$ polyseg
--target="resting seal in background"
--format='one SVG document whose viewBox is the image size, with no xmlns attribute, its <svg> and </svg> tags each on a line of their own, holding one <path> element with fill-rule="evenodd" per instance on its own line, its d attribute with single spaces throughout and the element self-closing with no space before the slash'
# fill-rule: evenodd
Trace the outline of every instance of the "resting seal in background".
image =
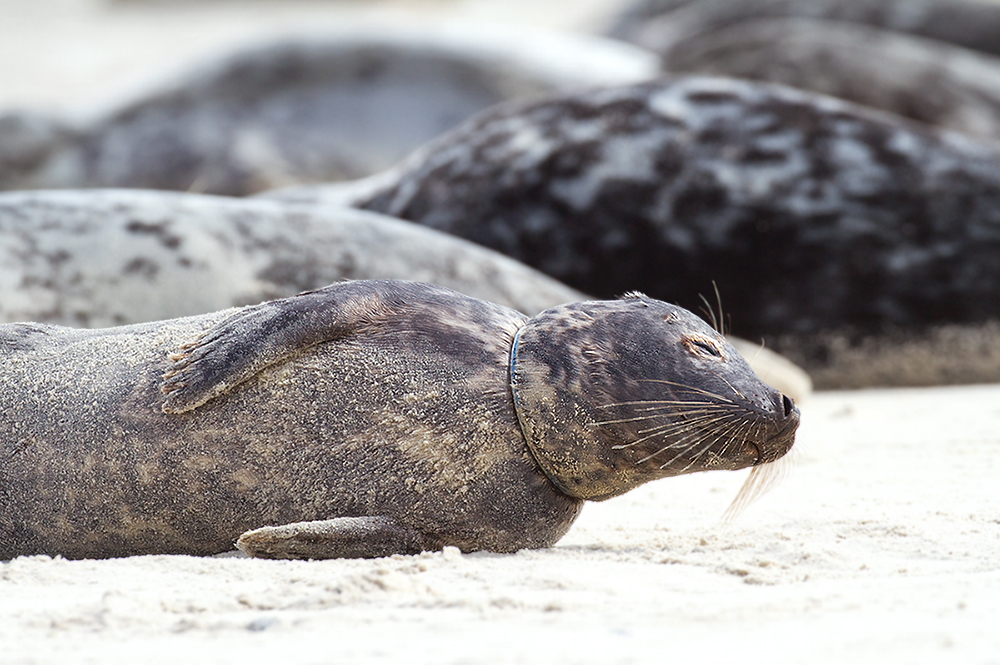
<svg viewBox="0 0 1000 665">
<path fill-rule="evenodd" d="M 418 146 L 497 102 L 559 91 L 644 80 L 656 74 L 656 56 L 629 45 L 602 38 L 500 30 L 479 24 L 463 31 L 402 29 L 388 25 L 364 31 L 353 26 L 324 38 L 301 38 L 234 52 L 114 108 L 89 121 L 75 123 L 25 112 L 0 114 L 0 189 L 129 187 L 241 195 L 283 185 L 361 177 L 388 167 Z M 528 58 L 523 47 L 526 37 L 534 45 Z"/>
<path fill-rule="evenodd" d="M 795 18 L 776 18 L 746 21 L 678 43 L 662 54 L 665 72 L 710 74 L 774 82 L 833 96 L 907 117 L 932 125 L 987 139 L 1000 139 L 1000 58 L 931 39 L 844 22 Z"/>
<path fill-rule="evenodd" d="M 996 147 L 824 96 L 771 84 L 706 77 L 672 77 L 653 82 L 497 107 L 427 145 L 395 168 L 363 181 L 273 193 L 290 200 L 348 204 L 419 222 L 503 252 L 585 292 L 604 297 L 634 288 L 694 310 L 716 282 L 725 302 L 735 335 L 765 343 L 807 369 L 819 386 L 940 383 L 1000 380 L 1000 353 L 982 353 L 1000 347 L 993 323 L 1000 314 L 1000 152 Z M 891 352 L 910 343 L 926 345 L 918 363 L 908 352 L 877 372 L 870 356 L 852 354 L 858 342 L 874 337 L 887 341 L 879 347 Z M 966 342 L 957 345 L 938 335 L 940 326 L 966 326 Z"/>
<path fill-rule="evenodd" d="M 621 14 L 610 33 L 661 53 L 682 41 L 695 40 L 704 34 L 749 20 L 784 17 L 812 18 L 859 24 L 920 36 L 1000 56 L 1000 7 L 995 2 L 978 0 L 641 0 Z"/>
<path fill-rule="evenodd" d="M 533 318 L 435 286 L 409 282 L 358 281 L 247 308 L 150 324 L 91 331 L 30 324 L 0 325 L 0 413 L 0 559 L 39 553 L 77 558 L 154 553 L 212 554 L 228 550 L 241 533 L 267 525 L 296 525 L 246 534 L 240 546 L 253 555 L 288 557 L 377 556 L 456 546 L 466 550 L 508 551 L 552 545 L 567 531 L 586 499 L 605 500 L 655 478 L 711 469 L 736 469 L 773 462 L 791 449 L 800 414 L 790 400 L 763 384 L 721 336 L 688 311 L 635 294 L 620 300 L 576 303 L 548 310 Z"/>
<path fill-rule="evenodd" d="M 455 237 L 378 214 L 346 208 L 287 205 L 274 202 L 168 192 L 124 190 L 73 190 L 0 193 L 0 322 L 29 321 L 79 327 L 107 327 L 201 314 L 293 295 L 346 279 L 402 279 L 435 283 L 532 314 L 557 304 L 585 299 L 583 294 L 500 254 Z"/>
</svg>

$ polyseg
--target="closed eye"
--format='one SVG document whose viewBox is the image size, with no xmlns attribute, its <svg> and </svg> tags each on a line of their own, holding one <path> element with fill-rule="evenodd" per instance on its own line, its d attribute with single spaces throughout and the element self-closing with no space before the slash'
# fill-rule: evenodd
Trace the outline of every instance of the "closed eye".
<svg viewBox="0 0 1000 665">
<path fill-rule="evenodd" d="M 717 348 L 713 345 L 703 342 L 699 341 L 694 343 L 696 347 L 704 352 L 709 355 L 717 357 L 721 357 L 721 354 Z"/>
<path fill-rule="evenodd" d="M 682 340 L 686 348 L 691 352 L 704 357 L 721 359 L 723 356 L 721 351 L 717 345 L 712 341 L 706 338 L 688 337 Z"/>
</svg>

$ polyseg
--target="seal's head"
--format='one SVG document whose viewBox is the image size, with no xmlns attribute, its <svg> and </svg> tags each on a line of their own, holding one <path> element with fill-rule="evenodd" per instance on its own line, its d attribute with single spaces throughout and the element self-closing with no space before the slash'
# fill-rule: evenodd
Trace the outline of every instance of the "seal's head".
<svg viewBox="0 0 1000 665">
<path fill-rule="evenodd" d="M 547 475 L 562 491 L 574 497 L 595 500 L 611 498 L 653 479 L 699 471 L 742 468 L 773 462 L 791 450 L 800 413 L 790 399 L 762 382 L 726 339 L 689 311 L 635 293 L 618 300 L 576 303 L 552 308 L 531 319 L 518 333 L 511 352 L 511 382 L 518 419 L 532 453 Z"/>
</svg>

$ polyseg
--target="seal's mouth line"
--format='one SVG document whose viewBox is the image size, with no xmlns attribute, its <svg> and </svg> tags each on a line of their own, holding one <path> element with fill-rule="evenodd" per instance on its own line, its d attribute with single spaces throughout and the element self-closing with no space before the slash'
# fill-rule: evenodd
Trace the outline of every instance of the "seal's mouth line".
<svg viewBox="0 0 1000 665">
<path fill-rule="evenodd" d="M 800 419 L 796 416 L 787 420 L 780 429 L 770 436 L 760 444 L 754 444 L 758 449 L 759 453 L 757 462 L 753 466 L 760 466 L 773 463 L 787 455 L 794 445 L 794 434 L 799 425 Z M 784 451 L 778 457 L 772 458 L 764 455 L 764 448 L 771 449 L 780 449 Z"/>
<path fill-rule="evenodd" d="M 801 419 L 800 415 L 796 412 L 794 416 L 786 419 L 785 425 L 781 428 L 776 436 L 783 436 L 795 431 L 799 426 Z"/>
</svg>

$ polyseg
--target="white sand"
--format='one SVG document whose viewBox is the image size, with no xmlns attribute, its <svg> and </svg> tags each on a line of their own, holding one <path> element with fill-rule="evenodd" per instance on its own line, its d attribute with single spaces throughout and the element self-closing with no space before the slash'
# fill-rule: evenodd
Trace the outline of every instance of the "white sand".
<svg viewBox="0 0 1000 665">
<path fill-rule="evenodd" d="M 1000 664 L 1000 386 L 820 394 L 805 405 L 796 466 L 790 478 L 724 531 L 717 523 L 747 472 L 706 474 L 661 481 L 609 502 L 589 505 L 569 535 L 554 549 L 508 555 L 442 553 L 368 561 L 292 562 L 162 557 L 76 562 L 27 557 L 0 566 L 0 663 L 520 663 L 993 663 Z M 96 99 L 172 50 L 195 51 L 256 34 L 296 13 L 328 11 L 333 2 L 296 5 L 280 20 L 269 18 L 262 3 L 244 3 L 255 10 L 238 13 L 239 2 L 204 8 L 203 20 L 189 20 L 198 5 L 171 11 L 130 9 L 98 20 L 101 7 L 85 0 L 0 0 L 0 106 Z M 535 8 L 531 22 L 564 27 L 579 24 L 598 2 L 428 2 L 420 9 L 491 17 L 502 8 Z"/>
<path fill-rule="evenodd" d="M 35 556 L 0 565 L 0 663 L 238 662 L 583 663 L 695 662 L 704 663 L 1000 663 L 1000 386 L 816 394 L 805 406 L 796 464 L 789 478 L 725 530 L 717 522 L 747 473 L 709 473 L 656 482 L 605 504 L 590 504 L 568 536 L 554 548 L 508 555 L 441 553 L 367 561 L 287 562 L 157 556 L 118 560 L 72 562 Z"/>
</svg>

